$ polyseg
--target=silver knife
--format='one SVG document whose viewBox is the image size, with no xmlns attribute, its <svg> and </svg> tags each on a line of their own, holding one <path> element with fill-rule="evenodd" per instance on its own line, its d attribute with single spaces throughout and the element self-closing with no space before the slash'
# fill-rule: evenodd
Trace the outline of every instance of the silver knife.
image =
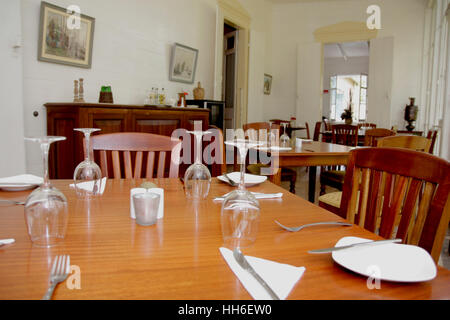
<svg viewBox="0 0 450 320">
<path fill-rule="evenodd" d="M 403 242 L 402 241 L 401 239 L 392 239 L 388 240 L 384 240 L 372 241 L 360 243 L 356 243 L 351 245 L 336 247 L 321 249 L 308 251 L 308 253 L 316 254 L 329 253 L 331 252 L 343 250 L 356 247 L 365 246 L 378 245 L 382 244 L 395 243 Z"/>
<path fill-rule="evenodd" d="M 256 272 L 251 266 L 245 258 L 244 256 L 239 249 L 234 249 L 233 254 L 233 255 L 235 259 L 241 267 L 252 275 L 264 288 L 274 301 L 275 300 L 280 300 L 280 299 L 277 295 L 270 287 Z"/>
</svg>

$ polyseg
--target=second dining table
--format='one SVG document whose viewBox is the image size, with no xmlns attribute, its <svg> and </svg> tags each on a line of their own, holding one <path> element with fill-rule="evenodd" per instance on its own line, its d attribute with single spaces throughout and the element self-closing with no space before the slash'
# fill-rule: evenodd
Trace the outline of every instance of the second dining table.
<svg viewBox="0 0 450 320">
<path fill-rule="evenodd" d="M 324 142 L 318 141 L 312 141 L 308 142 L 303 142 L 300 148 L 295 146 L 294 142 L 292 149 L 287 151 L 279 151 L 273 152 L 265 151 L 271 154 L 273 161 L 272 165 L 274 168 L 293 167 L 309 167 L 308 200 L 313 203 L 315 202 L 317 168 L 317 166 L 347 165 L 350 151 L 356 147 L 352 147 Z M 270 181 L 278 185 L 281 185 L 281 170 L 277 170 L 275 174 L 269 176 Z"/>
<path fill-rule="evenodd" d="M 54 299 L 77 299 L 230 300 L 252 299 L 249 294 L 228 266 L 219 251 L 223 244 L 221 229 L 221 203 L 213 199 L 235 189 L 213 178 L 208 199 L 198 202 L 189 200 L 185 197 L 182 182 L 178 179 L 149 179 L 164 191 L 164 217 L 151 227 L 142 227 L 130 218 L 130 190 L 141 185 L 144 180 L 108 180 L 104 194 L 95 200 L 85 201 L 77 199 L 75 192 L 69 185 L 73 181 L 63 180 L 52 181 L 53 185 L 64 193 L 68 200 L 69 220 L 66 238 L 61 245 L 49 248 L 39 248 L 32 244 L 27 234 L 23 206 L 0 206 L 0 238 L 15 238 L 15 244 L 0 247 L 0 299 L 40 299 L 46 290 L 53 258 L 60 254 L 70 255 L 72 265 L 80 269 L 80 287 L 75 289 L 61 283 L 54 292 Z M 257 257 L 299 267 L 305 267 L 306 271 L 290 292 L 288 299 L 449 299 L 450 271 L 439 267 L 436 279 L 427 282 L 407 284 L 382 281 L 379 289 L 370 290 L 367 285 L 367 278 L 347 270 L 334 262 L 330 254 L 318 255 L 309 254 L 308 250 L 331 247 L 341 238 L 349 236 L 380 240 L 379 236 L 355 225 L 350 227 L 332 226 L 319 226 L 307 228 L 297 233 L 290 233 L 280 228 L 274 220 L 289 226 L 328 221 L 346 221 L 341 218 L 267 181 L 248 190 L 269 193 L 283 193 L 283 198 L 274 200 L 260 200 L 261 213 L 258 236 L 254 246 L 241 249 L 245 255 Z M 0 192 L 0 198 L 22 200 L 26 198 L 29 192 Z"/>
</svg>

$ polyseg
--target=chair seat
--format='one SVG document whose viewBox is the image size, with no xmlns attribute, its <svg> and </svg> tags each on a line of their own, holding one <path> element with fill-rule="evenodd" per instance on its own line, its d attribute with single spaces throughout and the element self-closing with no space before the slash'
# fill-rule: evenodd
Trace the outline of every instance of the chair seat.
<svg viewBox="0 0 450 320">
<path fill-rule="evenodd" d="M 334 181 L 340 183 L 344 183 L 345 177 L 345 171 L 331 170 L 330 171 L 326 171 L 322 172 L 320 176 L 322 181 L 322 179 L 326 179 L 330 181 Z"/>
<path fill-rule="evenodd" d="M 334 193 L 329 193 L 321 196 L 318 198 L 319 202 L 321 202 L 334 207 L 339 208 L 340 208 L 341 201 L 342 197 L 342 192 L 332 192 Z"/>
</svg>

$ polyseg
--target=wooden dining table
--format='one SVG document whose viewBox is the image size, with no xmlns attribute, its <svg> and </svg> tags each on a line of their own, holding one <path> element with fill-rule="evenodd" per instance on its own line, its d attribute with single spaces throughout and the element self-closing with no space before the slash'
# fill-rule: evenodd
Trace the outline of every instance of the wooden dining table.
<svg viewBox="0 0 450 320">
<path fill-rule="evenodd" d="M 317 166 L 346 165 L 348 161 L 350 151 L 356 147 L 352 147 L 317 141 L 303 142 L 301 148 L 296 148 L 294 140 L 292 142 L 292 149 L 288 151 L 269 152 L 273 158 L 272 168 L 295 167 L 309 167 L 308 200 L 313 203 L 315 202 L 317 168 Z M 274 174 L 269 176 L 270 181 L 278 185 L 281 185 L 281 170 L 277 170 Z"/>
<path fill-rule="evenodd" d="M 69 187 L 70 181 L 60 180 L 51 182 L 68 198 L 69 220 L 65 241 L 56 247 L 42 248 L 34 246 L 27 235 L 23 206 L 0 206 L 0 239 L 13 238 L 17 241 L 13 244 L 0 247 L 0 299 L 41 299 L 49 283 L 49 276 L 54 256 L 61 254 L 70 255 L 71 265 L 79 269 L 79 289 L 61 283 L 55 290 L 54 299 L 80 299 L 219 300 L 252 299 L 249 294 L 228 266 L 218 249 L 224 245 L 221 230 L 221 203 L 212 200 L 234 189 L 228 185 L 213 179 L 208 199 L 198 202 L 186 199 L 181 181 L 177 179 L 156 179 L 151 181 L 164 190 L 164 217 L 151 227 L 142 227 L 130 218 L 130 189 L 140 186 L 143 180 L 108 180 L 104 194 L 95 200 L 85 201 L 77 199 L 74 190 Z M 274 223 L 275 219 L 288 226 L 327 221 L 343 221 L 343 219 L 267 181 L 249 190 L 268 193 L 283 192 L 283 198 L 276 200 L 260 200 L 261 213 L 258 236 L 254 246 L 242 249 L 244 254 L 295 266 L 307 268 L 286 299 L 450 299 L 450 271 L 439 267 L 437 276 L 433 281 L 406 284 L 382 281 L 379 289 L 368 289 L 367 278 L 352 272 L 335 263 L 330 254 L 315 255 L 308 254 L 307 250 L 331 247 L 342 237 L 353 236 L 376 240 L 380 237 L 355 225 L 350 227 L 324 226 L 310 227 L 296 233 L 287 232 Z M 23 200 L 30 192 L 0 192 L 0 198 Z"/>
</svg>

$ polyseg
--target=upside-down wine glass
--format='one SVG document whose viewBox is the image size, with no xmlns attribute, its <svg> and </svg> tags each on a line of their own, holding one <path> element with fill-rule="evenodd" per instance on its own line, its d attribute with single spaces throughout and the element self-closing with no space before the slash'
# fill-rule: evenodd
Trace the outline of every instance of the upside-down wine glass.
<svg viewBox="0 0 450 320">
<path fill-rule="evenodd" d="M 101 189 L 102 174 L 100 168 L 94 161 L 90 159 L 90 137 L 93 132 L 99 131 L 102 129 L 86 128 L 80 129 L 73 129 L 77 131 L 84 133 L 85 160 L 79 164 L 76 168 L 74 172 L 74 184 L 77 196 L 82 199 L 89 199 L 99 194 Z"/>
<path fill-rule="evenodd" d="M 287 133 L 287 127 L 288 123 L 282 123 L 282 125 L 284 129 L 283 131 L 284 131 L 283 135 L 280 138 L 280 146 L 283 147 L 290 147 L 290 144 L 291 140 Z"/>
<path fill-rule="evenodd" d="M 211 182 L 211 175 L 209 169 L 201 162 L 202 156 L 202 136 L 206 134 L 212 134 L 209 132 L 205 132 L 196 130 L 198 131 L 187 131 L 195 136 L 196 146 L 196 151 L 195 162 L 186 170 L 184 178 L 185 193 L 188 198 L 199 200 L 205 199 L 209 193 Z"/>
<path fill-rule="evenodd" d="M 50 184 L 48 166 L 48 157 L 50 144 L 54 142 L 66 140 L 66 137 L 55 137 L 50 136 L 46 137 L 25 138 L 25 140 L 39 142 L 42 153 L 44 169 L 44 181 L 42 185 L 31 193 L 28 197 L 25 204 L 25 217 L 28 233 L 33 244 L 39 247 L 50 247 L 56 245 L 64 239 L 66 233 L 68 220 L 68 209 L 67 200 L 64 194 Z"/>
<path fill-rule="evenodd" d="M 228 195 L 224 200 L 221 209 L 221 220 L 224 245 L 231 249 L 248 247 L 254 244 L 258 231 L 260 216 L 260 210 L 259 203 L 252 193 L 246 190 L 245 185 L 245 161 L 248 149 L 263 144 L 256 141 L 237 139 L 239 140 L 225 142 L 225 144 L 237 147 L 239 151 L 241 166 L 239 187 Z"/>
</svg>

